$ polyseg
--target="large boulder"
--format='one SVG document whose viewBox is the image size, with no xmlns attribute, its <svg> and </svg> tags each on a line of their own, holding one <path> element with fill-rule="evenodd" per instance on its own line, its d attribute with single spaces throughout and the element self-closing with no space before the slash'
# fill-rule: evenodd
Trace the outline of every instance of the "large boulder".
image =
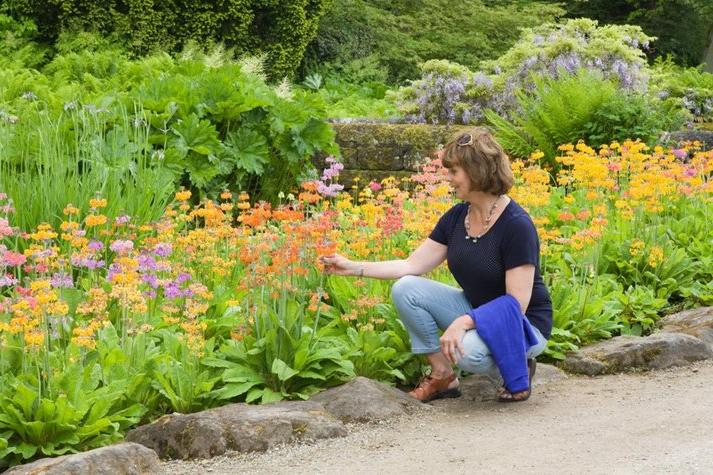
<svg viewBox="0 0 713 475">
<path fill-rule="evenodd" d="M 617 373 L 635 369 L 651 370 L 686 365 L 694 361 L 703 360 L 713 357 L 713 350 L 705 343 L 699 339 L 692 336 L 680 333 L 658 333 L 647 337 L 627 336 L 621 336 L 586 347 L 567 355 L 561 366 L 564 370 L 574 373 L 593 375 Z"/>
<path fill-rule="evenodd" d="M 663 332 L 684 333 L 695 337 L 705 342 L 713 348 L 713 307 L 703 307 L 689 310 L 667 316 L 661 320 L 660 324 Z"/>
<path fill-rule="evenodd" d="M 345 422 L 370 422 L 430 409 L 430 407 L 421 403 L 399 390 L 382 383 L 362 377 L 358 377 L 343 385 L 326 390 L 312 397 L 311 400 L 322 404 L 328 412 Z"/>
<path fill-rule="evenodd" d="M 81 475 L 87 474 L 100 475 L 153 475 L 162 473 L 159 458 L 154 451 L 142 445 L 131 443 L 122 443 L 81 453 L 52 458 L 44 458 L 31 463 L 14 467 L 4 473 L 11 475 Z"/>
<path fill-rule="evenodd" d="M 296 440 L 309 440 L 336 437 L 347 435 L 343 423 L 327 413 L 322 405 L 308 401 L 293 401 L 269 404 L 260 406 L 244 404 L 232 404 L 192 414 L 174 414 L 165 416 L 150 424 L 131 430 L 127 435 L 126 440 L 142 444 L 156 451 L 161 458 L 194 459 L 209 458 L 231 451 L 245 452 L 263 451 L 280 444 L 290 443 Z"/>
</svg>

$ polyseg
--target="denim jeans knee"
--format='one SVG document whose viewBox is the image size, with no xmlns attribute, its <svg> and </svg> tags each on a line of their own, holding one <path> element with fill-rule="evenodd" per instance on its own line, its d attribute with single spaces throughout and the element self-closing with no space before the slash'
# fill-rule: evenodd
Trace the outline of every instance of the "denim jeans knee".
<svg viewBox="0 0 713 475">
<path fill-rule="evenodd" d="M 417 291 L 417 287 L 414 282 L 419 278 L 411 275 L 400 277 L 392 286 L 391 291 L 391 297 L 395 304 L 404 302 L 413 296 Z"/>
<path fill-rule="evenodd" d="M 477 333 L 477 330 L 470 330 L 465 333 L 462 342 L 465 354 L 457 361 L 458 368 L 473 374 L 492 373 L 498 370 L 492 358 L 490 350 Z"/>
<path fill-rule="evenodd" d="M 409 275 L 401 278 L 393 284 L 391 291 L 392 299 L 401 319 L 410 334 L 412 352 L 417 354 L 438 352 L 440 350 L 439 329 L 444 330 L 459 316 L 470 310 L 470 305 L 462 290 L 433 280 L 418 276 Z"/>
</svg>

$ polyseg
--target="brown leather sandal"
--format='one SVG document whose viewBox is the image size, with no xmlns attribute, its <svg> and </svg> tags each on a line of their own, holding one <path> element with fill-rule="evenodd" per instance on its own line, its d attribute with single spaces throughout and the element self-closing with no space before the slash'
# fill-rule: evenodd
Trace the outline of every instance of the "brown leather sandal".
<svg viewBox="0 0 713 475">
<path fill-rule="evenodd" d="M 408 393 L 412 397 L 424 403 L 437 399 L 446 398 L 453 398 L 460 397 L 461 393 L 458 387 L 448 388 L 449 384 L 456 379 L 455 373 L 452 373 L 449 377 L 438 379 L 431 376 L 427 376 L 420 381 L 416 388 Z"/>
</svg>

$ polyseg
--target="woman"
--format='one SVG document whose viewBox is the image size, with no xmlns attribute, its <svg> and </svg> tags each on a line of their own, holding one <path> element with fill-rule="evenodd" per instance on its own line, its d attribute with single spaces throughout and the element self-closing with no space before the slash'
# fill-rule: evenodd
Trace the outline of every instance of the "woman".
<svg viewBox="0 0 713 475">
<path fill-rule="evenodd" d="M 523 323 L 533 327 L 535 338 L 531 347 L 525 349 L 529 374 L 526 389 L 512 392 L 503 386 L 498 399 L 504 402 L 516 402 L 528 399 L 531 392 L 530 384 L 535 368 L 534 358 L 545 349 L 552 327 L 552 310 L 550 298 L 539 271 L 539 242 L 535 226 L 527 213 L 507 195 L 514 181 L 508 158 L 487 129 L 479 127 L 457 137 L 445 146 L 442 157 L 457 199 L 462 200 L 443 215 L 429 237 L 407 259 L 377 262 L 355 262 L 337 254 L 322 258 L 327 273 L 399 280 L 392 287 L 392 299 L 411 337 L 412 351 L 416 354 L 425 354 L 431 366 L 431 372 L 409 395 L 424 402 L 439 398 L 460 396 L 459 384 L 452 367 L 453 363 L 469 373 L 489 373 L 497 371 L 491 349 L 482 339 L 473 317 L 473 309 L 500 298 L 514 297 L 517 319 L 523 314 L 528 318 Z M 462 289 L 455 288 L 419 276 L 432 270 L 447 259 L 449 269 Z M 439 339 L 439 329 L 445 330 Z M 515 339 L 523 336 L 511 334 Z"/>
</svg>

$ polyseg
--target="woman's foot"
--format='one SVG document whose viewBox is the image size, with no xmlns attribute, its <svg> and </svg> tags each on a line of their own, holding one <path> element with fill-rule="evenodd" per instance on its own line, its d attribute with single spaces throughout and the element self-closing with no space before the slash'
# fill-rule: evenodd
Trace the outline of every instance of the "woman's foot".
<svg viewBox="0 0 713 475">
<path fill-rule="evenodd" d="M 530 397 L 532 390 L 532 382 L 536 369 L 536 361 L 533 357 L 527 360 L 529 384 L 530 387 L 527 390 L 514 393 L 512 393 L 503 386 L 498 394 L 498 402 L 519 402 L 526 401 Z"/>
<path fill-rule="evenodd" d="M 416 388 L 408 393 L 412 397 L 422 402 L 428 402 L 436 399 L 445 398 L 454 398 L 460 396 L 459 383 L 454 373 L 450 373 L 450 375 L 439 378 L 433 375 L 429 375 L 423 378 L 419 383 Z"/>
<path fill-rule="evenodd" d="M 531 396 L 531 391 L 529 388 L 528 390 L 515 393 L 512 393 L 503 387 L 501 391 L 498 395 L 498 402 L 521 402 L 526 400 Z"/>
</svg>

